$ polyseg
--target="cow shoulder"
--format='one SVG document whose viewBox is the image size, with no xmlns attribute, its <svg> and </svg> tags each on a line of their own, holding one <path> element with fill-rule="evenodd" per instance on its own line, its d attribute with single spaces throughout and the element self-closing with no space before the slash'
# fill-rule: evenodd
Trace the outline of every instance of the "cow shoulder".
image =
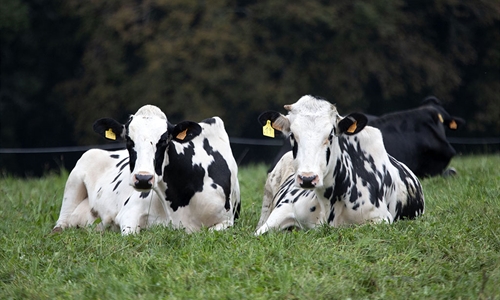
<svg viewBox="0 0 500 300">
<path fill-rule="evenodd" d="M 236 164 L 232 155 L 229 143 L 229 139 L 224 127 L 223 121 L 218 117 L 206 119 L 199 123 L 202 128 L 202 133 L 189 142 L 181 144 L 171 140 L 168 150 L 168 161 L 164 168 L 164 178 L 163 179 L 167 186 L 166 194 L 167 200 L 172 201 L 171 207 L 175 211 L 180 207 L 187 206 L 195 193 L 201 192 L 206 188 L 217 189 L 218 186 L 222 188 L 226 199 L 226 205 L 229 209 L 229 201 L 232 185 L 231 178 L 232 170 L 229 168 L 236 168 Z M 206 182 L 206 178 L 210 178 L 209 182 Z M 232 171 L 236 174 L 236 169 Z"/>
<path fill-rule="evenodd" d="M 91 149 L 86 151 L 77 162 L 72 172 L 84 172 L 86 176 L 97 180 L 102 177 L 105 173 L 116 169 L 118 174 L 118 171 L 128 165 L 128 154 L 126 150 L 114 151 L 109 151 L 98 149 Z"/>
</svg>

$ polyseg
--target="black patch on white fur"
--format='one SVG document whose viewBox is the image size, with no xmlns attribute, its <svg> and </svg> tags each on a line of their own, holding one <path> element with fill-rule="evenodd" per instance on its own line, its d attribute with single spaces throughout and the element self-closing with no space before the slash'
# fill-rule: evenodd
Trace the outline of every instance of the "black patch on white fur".
<svg viewBox="0 0 500 300">
<path fill-rule="evenodd" d="M 175 211 L 180 207 L 184 207 L 188 205 L 194 194 L 203 190 L 203 180 L 205 175 L 205 171 L 201 165 L 192 163 L 194 154 L 194 145 L 191 141 L 184 145 L 183 153 L 177 153 L 173 144 L 177 142 L 170 141 L 169 146 L 167 151 L 169 156 L 169 164 L 164 167 L 163 174 L 163 180 L 167 185 L 166 196 L 166 200 L 171 202 L 171 208 Z"/>
<path fill-rule="evenodd" d="M 203 147 L 209 156 L 212 156 L 214 160 L 208 167 L 208 173 L 209 177 L 213 180 L 215 184 L 219 185 L 223 189 L 225 196 L 226 200 L 224 206 L 226 210 L 230 209 L 231 174 L 228 166 L 226 161 L 223 157 L 218 151 L 214 151 L 209 142 L 208 139 L 205 138 L 203 142 Z"/>
<path fill-rule="evenodd" d="M 114 192 L 118 187 L 122 181 L 123 180 L 119 180 L 116 184 L 114 188 L 113 189 Z"/>
</svg>

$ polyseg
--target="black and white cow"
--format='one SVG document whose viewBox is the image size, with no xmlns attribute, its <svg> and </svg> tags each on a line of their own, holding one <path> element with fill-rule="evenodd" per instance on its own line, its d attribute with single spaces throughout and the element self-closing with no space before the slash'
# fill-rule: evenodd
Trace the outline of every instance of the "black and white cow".
<svg viewBox="0 0 500 300">
<path fill-rule="evenodd" d="M 440 175 L 453 175 L 457 172 L 452 168 L 446 169 L 450 161 L 457 152 L 447 140 L 445 129 L 456 130 L 463 126 L 466 122 L 461 118 L 450 115 L 444 108 L 439 100 L 433 96 L 429 96 L 423 100 L 420 106 L 414 109 L 396 112 L 378 116 L 367 115 L 368 119 L 368 125 L 375 127 L 381 130 L 383 137 L 385 147 L 388 153 L 399 161 L 405 164 L 413 173 L 419 177 L 426 177 Z M 268 172 L 272 170 L 281 157 L 287 152 L 291 150 L 290 138 L 286 138 L 282 147 L 277 155 Z"/>
<path fill-rule="evenodd" d="M 419 180 L 406 166 L 386 153 L 380 131 L 368 125 L 366 115 L 355 113 L 341 118 L 335 106 L 325 100 L 306 95 L 293 104 L 284 106 L 289 112 L 286 116 L 274 111 L 264 112 L 259 118 L 260 123 L 264 125 L 269 121 L 271 126 L 289 136 L 292 142 L 292 151 L 284 155 L 269 175 L 266 184 L 261 216 L 256 234 L 262 234 L 271 229 L 283 229 L 289 227 L 311 228 L 322 223 L 328 223 L 333 226 L 340 226 L 346 224 L 359 224 L 367 222 L 390 222 L 405 218 L 412 219 L 424 213 L 424 197 Z"/>
<path fill-rule="evenodd" d="M 240 208 L 240 195 L 236 164 L 222 120 L 216 116 L 198 123 L 187 121 L 174 125 L 169 123 L 164 113 L 156 106 L 144 105 L 124 125 L 108 117 L 94 122 L 94 130 L 109 140 L 125 140 L 127 150 L 115 151 L 108 151 L 93 149 L 84 153 L 70 174 L 66 183 L 60 215 L 53 231 L 60 231 L 65 228 L 89 225 L 101 218 L 100 227 L 111 225 L 119 228 L 123 234 L 137 233 L 142 229 L 155 224 L 183 228 L 188 232 L 193 232 L 205 227 L 215 230 L 221 230 L 233 225 L 234 219 L 238 217 Z"/>
</svg>

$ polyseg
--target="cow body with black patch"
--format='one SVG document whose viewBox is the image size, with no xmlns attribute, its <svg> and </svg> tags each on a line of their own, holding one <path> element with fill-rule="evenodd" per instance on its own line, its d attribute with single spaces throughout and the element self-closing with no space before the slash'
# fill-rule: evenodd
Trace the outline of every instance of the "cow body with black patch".
<svg viewBox="0 0 500 300">
<path fill-rule="evenodd" d="M 173 142 L 167 149 L 168 153 L 162 166 L 163 179 L 158 185 L 158 191 L 162 198 L 168 202 L 168 208 L 171 212 L 171 223 L 177 227 L 183 227 L 189 232 L 196 231 L 203 227 L 219 230 L 232 226 L 240 211 L 240 192 L 237 174 L 237 165 L 231 150 L 228 136 L 221 118 L 215 117 L 203 121 L 199 123 L 202 129 L 201 134 L 193 138 L 190 142 L 182 143 Z"/>
<path fill-rule="evenodd" d="M 222 120 L 216 117 L 197 123 L 186 121 L 173 125 L 168 122 L 164 113 L 155 106 L 147 105 L 143 107 L 124 124 L 108 118 L 98 120 L 94 125 L 94 130 L 110 140 L 121 139 L 126 140 L 127 150 L 113 152 L 94 149 L 86 151 L 70 174 L 66 184 L 60 216 L 53 231 L 59 231 L 67 227 L 84 226 L 94 223 L 100 217 L 100 227 L 111 225 L 120 229 L 122 234 L 137 233 L 141 229 L 156 224 L 182 228 L 189 232 L 193 232 L 205 227 L 216 230 L 224 229 L 232 225 L 239 212 L 240 205 L 239 186 L 236 166 Z"/>
<path fill-rule="evenodd" d="M 406 166 L 387 154 L 383 144 L 382 136 L 379 130 L 366 125 L 367 119 L 364 115 L 357 113 L 351 114 L 344 118 L 338 115 L 335 106 L 326 101 L 306 95 L 294 104 L 284 106 L 290 112 L 285 116 L 277 112 L 265 112 L 258 119 L 263 125 L 270 121 L 273 128 L 291 136 L 292 151 L 283 157 L 268 176 L 260 221 L 256 234 L 261 234 L 271 229 L 281 229 L 292 226 L 304 228 L 311 228 L 318 224 L 327 223 L 333 226 L 371 222 L 391 222 L 404 218 L 412 219 L 424 213 L 424 197 L 419 180 Z M 302 192 L 311 189 L 314 193 Z"/>
</svg>

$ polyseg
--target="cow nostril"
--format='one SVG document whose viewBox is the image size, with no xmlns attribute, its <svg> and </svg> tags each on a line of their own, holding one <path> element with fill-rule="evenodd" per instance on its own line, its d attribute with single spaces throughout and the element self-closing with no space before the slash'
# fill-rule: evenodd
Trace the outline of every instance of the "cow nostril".
<svg viewBox="0 0 500 300">
<path fill-rule="evenodd" d="M 145 174 L 136 174 L 134 183 L 135 187 L 141 189 L 150 189 L 152 186 L 153 175 Z"/>
<path fill-rule="evenodd" d="M 302 188 L 313 188 L 316 186 L 317 182 L 317 175 L 307 176 L 305 176 L 299 175 L 299 183 Z"/>
</svg>

